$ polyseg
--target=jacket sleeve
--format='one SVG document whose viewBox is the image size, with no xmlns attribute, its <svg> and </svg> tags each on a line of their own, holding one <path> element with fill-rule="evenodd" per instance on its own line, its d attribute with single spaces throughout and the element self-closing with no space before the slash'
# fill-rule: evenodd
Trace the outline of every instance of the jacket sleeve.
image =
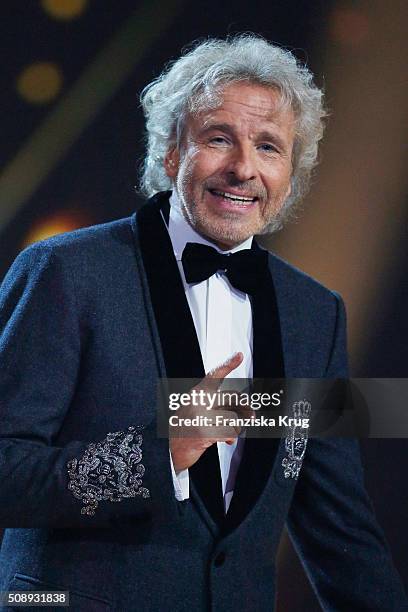
<svg viewBox="0 0 408 612">
<path fill-rule="evenodd" d="M 288 528 L 289 534 L 324 610 L 340 612 L 345 610 L 379 612 L 397 612 L 408 610 L 408 602 L 399 576 L 394 566 L 384 535 L 376 520 L 371 503 L 365 488 L 359 445 L 354 438 L 310 438 L 288 518 Z M 337 320 L 331 358 L 325 375 L 329 378 L 347 377 L 346 327 L 344 304 L 337 294 Z"/>
<path fill-rule="evenodd" d="M 48 243 L 39 243 L 21 253 L 9 271 L 0 288 L 0 527 L 94 527 L 109 526 L 117 521 L 166 517 L 176 509 L 170 467 L 167 440 L 157 440 L 155 422 L 143 427 L 129 422 L 122 431 L 106 432 L 106 438 L 93 441 L 91 432 L 85 440 L 74 440 L 60 448 L 56 442 L 72 400 L 80 373 L 83 340 L 88 332 L 84 318 L 76 299 L 73 275 L 66 264 Z"/>
</svg>

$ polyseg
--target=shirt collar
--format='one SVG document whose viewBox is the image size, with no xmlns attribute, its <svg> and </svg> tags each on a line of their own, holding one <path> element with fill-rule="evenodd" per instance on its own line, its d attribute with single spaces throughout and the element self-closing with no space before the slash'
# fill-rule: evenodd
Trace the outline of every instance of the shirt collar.
<svg viewBox="0 0 408 612">
<path fill-rule="evenodd" d="M 178 195 L 173 189 L 170 199 L 170 211 L 168 231 L 172 244 L 174 253 L 177 260 L 181 260 L 183 251 L 188 242 L 203 244 L 214 248 L 219 252 L 224 254 L 231 253 L 246 249 L 250 249 L 252 245 L 253 237 L 250 237 L 240 244 L 229 250 L 225 251 L 221 250 L 218 246 L 201 235 L 191 226 L 185 218 L 181 209 L 181 204 L 179 200 Z"/>
</svg>

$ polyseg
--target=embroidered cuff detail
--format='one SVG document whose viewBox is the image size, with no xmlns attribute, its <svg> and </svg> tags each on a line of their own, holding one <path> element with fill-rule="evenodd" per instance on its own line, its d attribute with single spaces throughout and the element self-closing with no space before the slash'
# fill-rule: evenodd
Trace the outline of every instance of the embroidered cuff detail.
<svg viewBox="0 0 408 612">
<path fill-rule="evenodd" d="M 83 456 L 79 459 L 74 458 L 67 463 L 69 479 L 68 488 L 76 498 L 81 500 L 84 505 L 81 510 L 81 514 L 94 516 L 100 501 L 120 502 L 124 499 L 140 496 L 144 498 L 150 498 L 150 491 L 142 485 L 142 478 L 145 472 L 145 467 L 141 462 L 143 437 L 141 433 L 142 428 L 131 426 L 125 431 L 111 433 L 101 442 L 89 444 Z"/>
</svg>

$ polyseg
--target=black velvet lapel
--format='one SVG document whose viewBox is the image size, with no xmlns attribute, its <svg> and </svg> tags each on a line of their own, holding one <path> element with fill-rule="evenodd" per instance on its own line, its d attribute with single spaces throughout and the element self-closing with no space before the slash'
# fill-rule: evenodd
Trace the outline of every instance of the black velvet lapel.
<svg viewBox="0 0 408 612">
<path fill-rule="evenodd" d="M 138 213 L 136 217 L 139 229 L 139 237 L 143 260 L 162 347 L 167 377 L 172 378 L 194 378 L 201 379 L 205 373 L 193 320 L 190 311 L 169 236 L 163 221 L 160 210 L 167 203 L 169 198 L 157 193 Z"/>
<path fill-rule="evenodd" d="M 268 379 L 284 378 L 285 374 L 279 315 L 272 277 L 269 273 L 268 282 L 251 298 L 253 318 L 253 377 L 257 385 L 257 391 L 268 391 Z M 236 528 L 255 504 L 264 487 L 272 471 L 280 441 L 278 438 L 246 438 L 244 452 L 238 471 L 234 488 L 234 492 L 222 531 L 226 534 Z M 254 240 L 252 248 L 260 248 Z"/>
<path fill-rule="evenodd" d="M 137 217 L 140 244 L 155 317 L 162 347 L 167 378 L 191 378 L 200 381 L 205 375 L 201 354 L 192 316 L 185 295 L 176 260 L 174 256 L 170 239 L 162 218 L 161 209 L 167 222 L 169 213 L 169 192 L 155 195 L 138 213 Z M 222 486 L 217 447 L 215 444 L 205 451 L 198 462 L 188 470 L 195 487 L 213 520 L 218 524 L 224 519 L 224 508 L 222 494 Z"/>
<path fill-rule="evenodd" d="M 169 192 L 155 195 L 136 215 L 143 261 L 149 286 L 153 309 L 157 324 L 168 378 L 193 378 L 199 380 L 205 375 L 197 336 L 169 236 L 162 219 L 161 210 L 168 222 L 169 206 Z M 225 517 L 217 448 L 215 444 L 205 451 L 201 458 L 189 471 L 195 487 L 212 518 L 222 529 L 222 533 L 228 533 L 238 525 L 252 508 L 263 489 L 272 470 L 280 440 L 247 438 L 245 442 L 244 454 L 239 468 L 229 511 Z M 284 378 L 284 366 L 279 316 L 273 282 L 271 275 L 265 286 L 251 298 L 253 314 L 253 378 Z M 254 240 L 253 248 L 260 248 Z"/>
<path fill-rule="evenodd" d="M 260 290 L 251 298 L 253 315 L 253 377 L 258 379 L 279 378 L 283 378 L 285 372 L 281 335 L 281 329 L 276 297 L 272 277 L 269 270 L 268 280 Z M 260 248 L 254 239 L 253 243 L 256 248 Z"/>
</svg>

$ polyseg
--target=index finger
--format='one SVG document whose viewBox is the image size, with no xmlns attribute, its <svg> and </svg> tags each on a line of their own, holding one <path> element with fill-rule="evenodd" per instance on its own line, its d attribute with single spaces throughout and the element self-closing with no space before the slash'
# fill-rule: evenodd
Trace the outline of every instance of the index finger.
<svg viewBox="0 0 408 612">
<path fill-rule="evenodd" d="M 241 364 L 243 360 L 243 352 L 236 352 L 233 356 L 229 358 L 222 364 L 218 366 L 209 372 L 205 377 L 202 382 L 203 387 L 209 390 L 217 390 L 223 381 L 225 377 L 229 374 Z"/>
</svg>

